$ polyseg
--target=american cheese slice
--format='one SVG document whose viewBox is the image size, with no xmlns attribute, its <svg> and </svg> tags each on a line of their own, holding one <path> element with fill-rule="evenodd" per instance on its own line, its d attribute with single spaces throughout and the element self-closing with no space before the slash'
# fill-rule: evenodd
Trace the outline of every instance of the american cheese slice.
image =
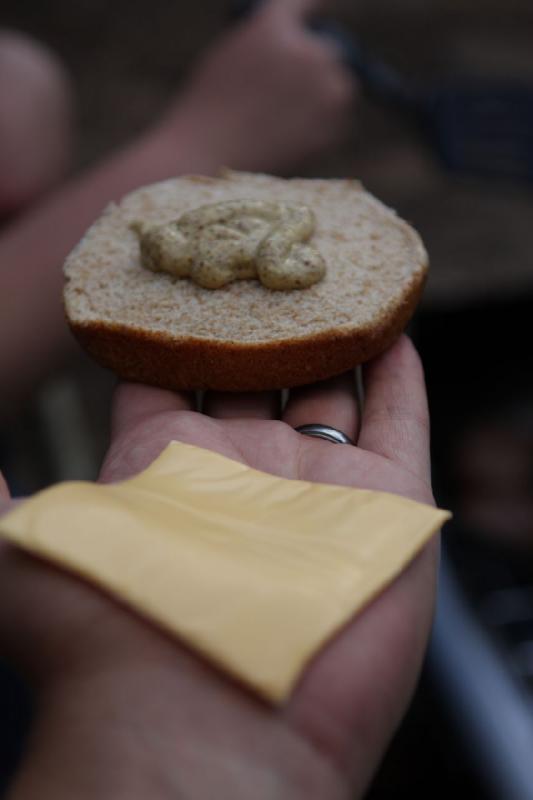
<svg viewBox="0 0 533 800">
<path fill-rule="evenodd" d="M 267 699 L 277 702 L 285 699 L 313 654 L 404 568 L 449 516 L 446 512 L 391 494 L 284 479 L 265 474 L 210 451 L 174 442 L 141 474 L 120 484 L 64 483 L 36 495 L 0 520 L 0 534 L 16 545 L 76 573 L 122 599 Z"/>
</svg>

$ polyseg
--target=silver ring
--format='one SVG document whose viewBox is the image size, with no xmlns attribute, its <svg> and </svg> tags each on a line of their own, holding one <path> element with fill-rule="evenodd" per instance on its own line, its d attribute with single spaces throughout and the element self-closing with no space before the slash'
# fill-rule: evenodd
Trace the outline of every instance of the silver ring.
<svg viewBox="0 0 533 800">
<path fill-rule="evenodd" d="M 354 445 L 355 443 L 344 433 L 332 427 L 316 423 L 314 424 L 307 424 L 295 428 L 295 430 L 301 434 L 322 439 L 333 443 Z"/>
</svg>

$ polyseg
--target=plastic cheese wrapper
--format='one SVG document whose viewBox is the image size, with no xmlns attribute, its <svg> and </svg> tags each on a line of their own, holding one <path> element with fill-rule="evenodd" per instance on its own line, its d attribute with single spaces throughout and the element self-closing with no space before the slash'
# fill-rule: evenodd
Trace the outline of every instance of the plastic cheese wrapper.
<svg viewBox="0 0 533 800">
<path fill-rule="evenodd" d="M 11 542 L 102 587 L 166 629 L 219 667 L 270 701 L 280 702 L 287 696 L 312 655 L 404 568 L 448 517 L 448 513 L 390 494 L 279 478 L 255 470 L 213 452 L 174 442 L 142 473 L 122 483 L 109 485 L 75 482 L 60 484 L 37 495 L 0 520 L 0 533 Z"/>
</svg>

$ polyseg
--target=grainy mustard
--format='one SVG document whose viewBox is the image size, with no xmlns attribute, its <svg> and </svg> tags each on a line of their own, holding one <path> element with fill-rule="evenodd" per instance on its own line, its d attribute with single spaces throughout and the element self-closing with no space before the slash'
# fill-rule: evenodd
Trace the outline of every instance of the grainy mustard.
<svg viewBox="0 0 533 800">
<path fill-rule="evenodd" d="M 149 226 L 143 223 L 135 223 L 131 226 L 139 235 L 141 260 L 144 267 L 155 272 L 164 271 L 181 278 L 188 277 L 204 288 L 217 289 L 239 279 L 258 278 L 265 287 L 275 290 L 289 290 L 309 287 L 323 278 L 326 269 L 324 260 L 316 248 L 308 242 L 315 230 L 315 218 L 312 210 L 303 205 L 292 205 L 255 200 L 241 199 L 206 205 L 185 213 L 176 221 L 160 225 Z"/>
</svg>

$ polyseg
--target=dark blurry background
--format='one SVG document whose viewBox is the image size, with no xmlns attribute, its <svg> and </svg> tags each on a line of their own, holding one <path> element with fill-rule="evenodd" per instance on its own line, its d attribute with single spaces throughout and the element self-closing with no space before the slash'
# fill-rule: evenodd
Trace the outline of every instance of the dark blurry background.
<svg viewBox="0 0 533 800">
<path fill-rule="evenodd" d="M 505 179 L 499 180 L 449 173 L 438 163 L 421 134 L 399 114 L 364 99 L 360 104 L 356 135 L 343 151 L 309 167 L 308 175 L 356 177 L 420 230 L 430 255 L 431 272 L 424 300 L 411 330 L 425 362 L 432 414 L 435 485 L 439 502 L 453 509 L 455 518 L 445 537 L 474 609 L 481 593 L 491 589 L 487 578 L 528 585 L 533 571 L 533 401 L 529 324 L 533 308 L 533 184 Z M 85 166 L 123 142 L 156 115 L 175 91 L 193 58 L 228 21 L 231 3 L 209 0 L 199 3 L 84 0 L 40 3 L 29 0 L 2 0 L 0 24 L 33 34 L 55 48 L 70 70 L 78 97 L 76 165 Z M 461 2 L 457 0 L 341 0 L 329 3 L 330 12 L 372 51 L 410 77 L 430 84 L 451 78 L 512 79 L 533 83 L 533 4 L 528 0 Z M 31 490 L 66 476 L 70 469 L 90 472 L 105 445 L 107 400 L 113 381 L 81 356 L 74 370 L 82 407 L 72 410 L 69 385 L 59 380 L 43 391 L 38 412 L 29 407 L 11 432 L 19 444 L 11 464 L 12 480 Z M 451 725 L 445 705 L 426 672 L 409 716 L 397 737 L 369 796 L 374 800 L 399 796 L 443 798 L 459 790 L 481 799 L 492 796 L 470 760 L 467 747 Z M 49 429 L 59 405 L 64 411 L 60 430 Z M 493 566 L 505 564 L 505 579 Z"/>
</svg>

